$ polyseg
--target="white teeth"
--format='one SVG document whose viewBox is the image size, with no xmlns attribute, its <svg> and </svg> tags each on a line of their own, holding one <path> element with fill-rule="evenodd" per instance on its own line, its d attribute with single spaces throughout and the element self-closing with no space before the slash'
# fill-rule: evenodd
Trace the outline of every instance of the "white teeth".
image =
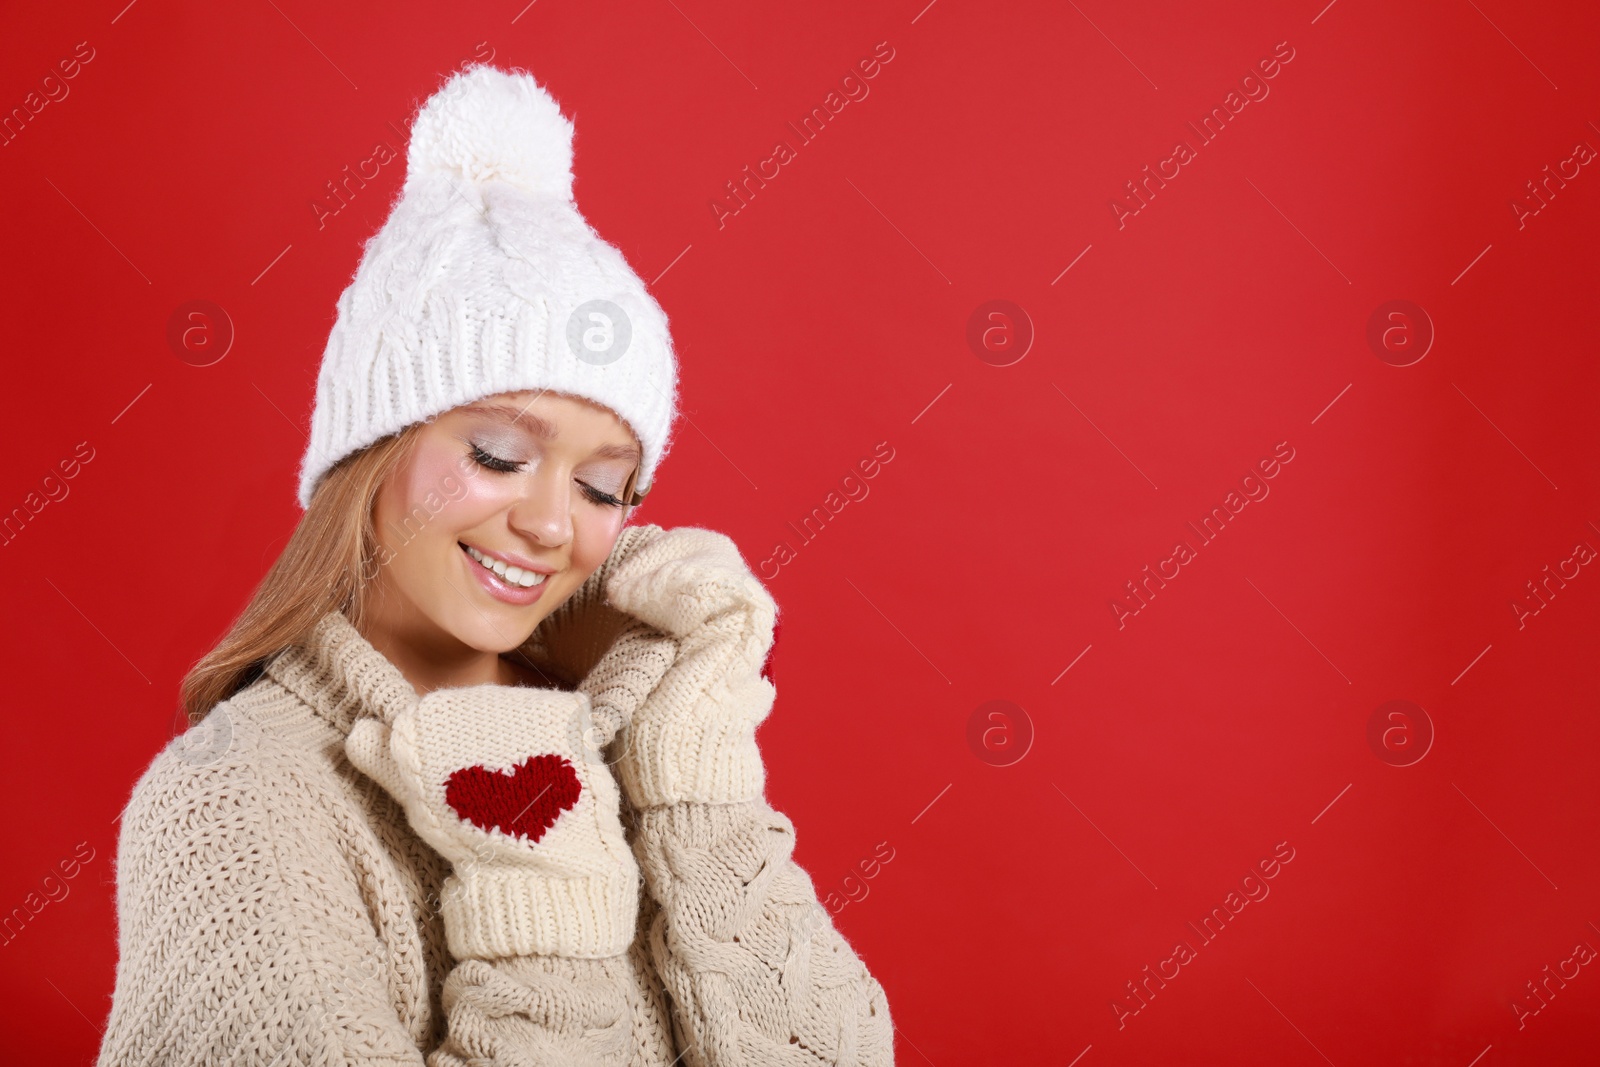
<svg viewBox="0 0 1600 1067">
<path fill-rule="evenodd" d="M 528 589 L 543 582 L 546 576 L 541 573 L 509 565 L 503 561 L 487 556 L 475 548 L 468 546 L 467 553 L 484 567 L 492 571 L 508 583 Z"/>
</svg>

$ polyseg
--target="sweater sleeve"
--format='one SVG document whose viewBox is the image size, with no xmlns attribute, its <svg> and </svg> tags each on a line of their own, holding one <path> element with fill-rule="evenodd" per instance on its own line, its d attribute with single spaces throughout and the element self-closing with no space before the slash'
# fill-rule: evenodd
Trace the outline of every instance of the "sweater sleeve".
<svg viewBox="0 0 1600 1067">
<path fill-rule="evenodd" d="M 450 1031 L 443 1045 L 427 1058 L 428 1067 L 491 1067 L 495 1065 L 548 1065 L 552 1067 L 623 1067 L 646 1060 L 648 1044 L 641 1043 L 636 1010 L 645 1010 L 631 1001 L 624 959 L 589 960 L 550 956 L 525 956 L 488 960 L 466 960 L 457 964 L 446 980 L 443 997 Z M 654 1062 L 665 1063 L 669 1057 L 658 1055 Z"/>
<path fill-rule="evenodd" d="M 444 984 L 443 1003 L 450 1029 L 442 1045 L 427 1058 L 427 1067 L 494 1067 L 500 1065 L 551 1067 L 661 1067 L 678 1062 L 672 1044 L 670 1017 L 660 989 L 655 987 L 642 937 L 636 937 L 627 955 L 597 960 L 538 955 L 462 960 L 453 967 Z M 648 912 L 641 912 L 641 930 L 648 921 Z"/>
<path fill-rule="evenodd" d="M 536 956 L 455 962 L 441 991 L 446 1033 L 434 1034 L 423 1012 L 404 1022 L 396 1003 L 430 996 L 427 987 L 393 990 L 388 962 L 356 873 L 340 859 L 339 843 L 315 831 L 316 821 L 295 809 L 309 795 L 273 783 L 283 766 L 257 755 L 194 767 L 169 748 L 151 763 L 123 814 L 116 866 L 119 953 L 112 1007 L 97 1061 L 98 1067 L 208 1067 L 213 1064 L 330 1065 L 334 1067 L 491 1067 L 496 1064 L 620 1065 L 671 1060 L 659 1054 L 665 1003 L 644 1004 L 632 973 L 645 951 L 603 960 Z"/>
<path fill-rule="evenodd" d="M 634 846 L 648 890 L 658 905 L 648 931 L 648 949 L 670 999 L 687 1065 L 710 1067 L 853 1065 L 893 1065 L 893 1029 L 884 990 L 836 928 L 818 900 L 810 876 L 794 862 L 795 830 L 790 819 L 759 799 L 729 804 L 684 802 L 636 810 Z"/>
</svg>

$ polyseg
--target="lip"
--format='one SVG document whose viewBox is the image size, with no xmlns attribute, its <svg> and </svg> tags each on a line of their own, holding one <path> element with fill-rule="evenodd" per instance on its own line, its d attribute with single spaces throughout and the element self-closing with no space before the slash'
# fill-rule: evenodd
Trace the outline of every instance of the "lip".
<svg viewBox="0 0 1600 1067">
<path fill-rule="evenodd" d="M 527 588 L 510 584 L 472 558 L 463 543 L 458 545 L 463 562 L 486 592 L 502 602 L 517 606 L 527 606 L 536 602 L 542 597 L 554 571 L 546 566 L 526 566 L 519 562 L 515 564 L 547 575 L 546 580 L 537 585 Z M 511 565 L 517 558 L 495 553 L 484 553 L 496 559 L 505 559 Z"/>
</svg>

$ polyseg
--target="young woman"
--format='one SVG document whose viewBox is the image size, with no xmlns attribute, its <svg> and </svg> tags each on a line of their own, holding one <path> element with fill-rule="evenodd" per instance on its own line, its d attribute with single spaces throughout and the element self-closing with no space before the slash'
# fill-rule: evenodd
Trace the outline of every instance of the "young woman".
<svg viewBox="0 0 1600 1067">
<path fill-rule="evenodd" d="M 422 1065 L 892 1064 L 892 1027 L 882 988 L 832 925 L 806 873 L 793 862 L 794 824 L 767 804 L 755 729 L 771 710 L 776 604 L 722 533 L 625 524 L 667 447 L 677 375 L 663 316 L 617 252 L 592 233 L 570 201 L 571 126 L 528 74 L 478 66 L 450 80 L 414 121 L 405 191 L 345 293 L 322 366 L 300 491 L 306 514 L 232 629 L 183 682 L 192 727 L 149 765 L 123 814 L 116 871 L 120 958 L 100 1064 Z"/>
</svg>

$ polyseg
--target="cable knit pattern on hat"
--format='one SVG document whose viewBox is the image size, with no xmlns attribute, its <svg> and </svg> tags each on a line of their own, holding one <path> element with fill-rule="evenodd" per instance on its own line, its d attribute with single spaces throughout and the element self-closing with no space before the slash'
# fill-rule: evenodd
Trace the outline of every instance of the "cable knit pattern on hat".
<svg viewBox="0 0 1600 1067">
<path fill-rule="evenodd" d="M 573 203 L 573 124 L 529 73 L 478 64 L 454 75 L 422 106 L 411 127 L 405 183 L 384 225 L 368 242 L 353 279 L 340 296 L 319 372 L 309 443 L 300 468 L 298 500 L 306 508 L 321 477 L 341 459 L 405 427 L 492 394 L 541 389 L 583 397 L 613 410 L 638 438 L 644 453 L 636 489 L 652 488 L 655 470 L 670 448 L 676 407 L 677 366 L 666 315 L 618 250 L 595 232 Z"/>
</svg>

